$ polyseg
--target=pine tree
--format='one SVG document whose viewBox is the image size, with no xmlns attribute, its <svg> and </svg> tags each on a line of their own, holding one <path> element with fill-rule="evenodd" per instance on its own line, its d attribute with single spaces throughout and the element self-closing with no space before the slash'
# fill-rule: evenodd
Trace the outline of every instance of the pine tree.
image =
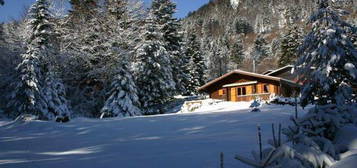
<svg viewBox="0 0 357 168">
<path fill-rule="evenodd" d="M 182 71 L 186 76 L 185 77 L 181 79 L 182 86 L 184 89 L 182 93 L 184 95 L 189 96 L 187 95 L 192 95 L 192 89 L 190 89 L 192 76 L 191 75 L 191 63 L 190 65 L 191 58 L 188 54 L 187 56 L 187 51 L 189 47 L 186 42 L 188 41 L 184 41 L 184 45 L 182 50 L 183 50 L 182 56 L 182 60 L 183 64 Z"/>
<path fill-rule="evenodd" d="M 125 51 L 125 55 L 128 62 L 132 62 L 134 57 L 134 49 L 138 41 L 140 41 L 139 35 L 140 33 L 139 26 L 142 26 L 144 13 L 142 2 L 122 0 L 113 0 L 99 1 L 95 0 L 91 2 L 98 2 L 98 4 L 94 3 L 92 8 L 85 8 L 87 12 L 82 12 L 82 5 L 90 1 L 76 1 L 78 7 L 72 6 L 73 12 L 63 20 L 61 29 L 62 31 L 62 50 L 68 55 L 66 63 L 63 68 L 64 70 L 63 74 L 69 87 L 72 106 L 79 115 L 91 117 L 100 117 L 100 112 L 106 100 L 107 93 L 118 71 L 117 67 L 121 54 L 112 54 L 115 47 Z"/>
<path fill-rule="evenodd" d="M 127 4 L 128 4 L 127 0 L 106 0 L 106 4 L 108 11 L 109 14 L 115 18 L 115 20 L 119 20 L 122 19 L 127 12 Z"/>
<path fill-rule="evenodd" d="M 49 71 L 46 75 L 45 82 L 44 93 L 44 97 L 48 105 L 47 106 L 50 115 L 54 114 L 54 116 L 52 117 L 48 117 L 48 119 L 52 119 L 50 118 L 56 117 L 56 121 L 60 122 L 64 122 L 68 121 L 71 114 L 71 111 L 69 107 L 69 104 L 66 98 L 66 92 L 65 87 L 62 81 L 55 77 L 57 76 L 53 71 Z"/>
<path fill-rule="evenodd" d="M 263 37 L 263 35 L 259 34 L 254 43 L 254 46 L 251 54 L 253 58 L 253 71 L 256 72 L 256 64 L 259 64 L 260 62 L 261 61 L 269 55 L 269 48 L 267 47 L 268 43 L 266 41 Z"/>
<path fill-rule="evenodd" d="M 301 44 L 301 38 L 302 40 L 301 33 L 296 25 L 293 26 L 288 28 L 288 32 L 285 34 L 283 36 L 281 43 L 280 50 L 281 54 L 278 61 L 279 66 L 282 67 L 293 63 L 296 62 L 296 61 L 298 57 L 297 52 L 298 52 L 298 48 Z"/>
<path fill-rule="evenodd" d="M 295 147 L 300 147 L 307 140 L 312 141 L 308 144 L 315 144 L 314 148 L 323 152 L 315 153 L 311 157 L 321 157 L 321 154 L 328 154 L 333 158 L 338 158 L 338 152 L 333 144 L 337 132 L 341 128 L 348 124 L 357 123 L 354 116 L 356 109 L 353 104 L 350 104 L 352 97 L 352 91 L 351 86 L 356 81 L 357 75 L 357 51 L 351 41 L 351 37 L 347 33 L 352 26 L 340 19 L 340 14 L 330 6 L 327 0 L 318 0 L 318 10 L 310 17 L 309 22 L 312 26 L 312 30 L 305 38 L 303 44 L 299 48 L 299 53 L 300 57 L 295 67 L 299 76 L 304 84 L 301 89 L 301 96 L 300 101 L 302 106 L 304 107 L 311 103 L 316 104 L 314 108 L 311 108 L 307 114 L 300 118 L 293 118 L 294 125 L 283 131 L 293 143 L 298 145 Z M 310 150 L 314 147 L 309 147 Z"/>
<path fill-rule="evenodd" d="M 206 81 L 205 80 L 205 75 L 206 67 L 204 59 L 201 53 L 200 46 L 196 38 L 197 38 L 196 35 L 192 34 L 188 36 L 186 55 L 190 57 L 190 65 L 189 70 L 190 68 L 190 74 L 191 78 L 189 87 L 187 89 L 189 94 L 196 94 L 197 92 L 197 88 L 204 85 Z"/>
<path fill-rule="evenodd" d="M 56 36 L 53 30 L 53 25 L 50 20 L 51 16 L 49 10 L 49 5 L 47 0 L 37 0 L 34 5 L 30 8 L 29 14 L 28 29 L 31 34 L 28 40 L 27 51 L 22 57 L 23 61 L 18 65 L 17 69 L 20 75 L 20 81 L 13 82 L 14 91 L 8 104 L 10 112 L 10 116 L 15 117 L 22 114 L 32 114 L 37 116 L 41 119 L 48 120 L 54 119 L 56 117 L 65 117 L 68 119 L 70 112 L 67 106 L 64 93 L 62 86 L 53 73 L 54 69 L 53 60 L 57 48 L 54 41 Z"/>
<path fill-rule="evenodd" d="M 71 0 L 69 1 L 72 7 L 72 8 L 69 12 L 70 18 L 71 16 L 71 21 L 75 23 L 73 24 L 83 21 L 87 21 L 93 18 L 94 14 L 93 16 L 94 13 L 93 13 L 98 6 L 98 0 Z"/>
<path fill-rule="evenodd" d="M 185 73 L 187 66 L 185 60 L 184 52 L 182 46 L 183 48 L 183 39 L 182 32 L 180 32 L 181 26 L 179 22 L 173 15 L 176 9 L 176 4 L 169 0 L 153 0 L 152 4 L 152 8 L 155 19 L 154 19 L 160 26 L 160 30 L 163 34 L 164 41 L 165 45 L 165 49 L 166 49 L 170 57 L 171 64 L 173 75 L 174 80 L 176 84 L 176 89 L 177 93 L 185 93 L 185 86 L 189 80 L 189 76 Z"/>
<path fill-rule="evenodd" d="M 238 42 L 234 43 L 233 47 L 231 49 L 230 53 L 230 57 L 231 61 L 235 63 L 237 65 L 237 69 L 239 69 L 239 67 L 242 63 L 245 57 L 244 50 L 242 42 L 241 37 L 236 41 Z"/>
<path fill-rule="evenodd" d="M 173 79 L 170 59 L 167 51 L 166 51 L 162 37 L 162 33 L 160 33 L 157 22 L 154 22 L 152 13 L 151 11 L 147 20 L 146 19 L 145 29 L 143 33 L 143 41 L 140 42 L 136 48 L 135 65 L 134 63 L 135 80 L 137 85 L 139 89 L 139 96 L 142 107 L 144 113 L 149 114 L 162 113 L 162 112 L 159 106 L 168 101 L 172 98 L 175 87 L 175 83 Z"/>
<path fill-rule="evenodd" d="M 223 75 L 228 72 L 229 68 L 230 54 L 228 47 L 228 44 L 225 37 L 224 39 L 224 37 L 217 40 L 215 40 L 210 43 L 209 52 L 210 63 L 209 65 L 210 75 L 211 75 L 215 78 L 216 78 Z"/>
<path fill-rule="evenodd" d="M 129 70 L 128 65 L 128 61 L 127 63 L 124 59 L 121 64 L 117 68 L 117 72 L 111 87 L 113 87 L 109 93 L 109 97 L 106 101 L 104 106 L 101 111 L 102 116 L 108 115 L 107 116 L 121 117 L 136 116 L 141 114 L 139 98 L 137 94 L 137 88 L 134 82 L 133 76 Z"/>
<path fill-rule="evenodd" d="M 109 73 L 115 77 L 111 81 L 110 92 L 108 93 L 109 97 L 106 101 L 101 111 L 102 115 L 101 117 L 112 116 L 116 117 L 117 116 L 123 117 L 141 115 L 140 104 L 137 88 L 133 76 L 129 67 L 132 55 L 131 49 L 137 38 L 134 33 L 136 28 L 137 20 L 136 15 L 138 11 L 140 14 L 140 4 L 134 3 L 130 5 L 130 10 L 128 7 L 129 3 L 125 0 L 108 0 L 109 17 L 106 23 L 111 30 L 110 34 L 115 34 L 114 38 L 109 36 L 106 42 L 109 47 L 107 52 L 110 61 L 105 65 L 108 66 L 107 71 L 114 71 Z M 132 13 L 134 9 L 136 14 Z"/>
<path fill-rule="evenodd" d="M 331 103 L 340 105 L 350 101 L 352 96 L 352 85 L 357 79 L 357 72 L 356 68 L 357 62 L 357 53 L 356 49 L 353 45 L 350 38 L 345 32 L 353 27 L 339 18 L 339 14 L 330 6 L 326 0 L 321 0 L 319 4 L 319 9 L 311 16 L 310 21 L 312 25 L 312 30 L 305 39 L 303 44 L 300 49 L 299 53 L 300 57 L 296 66 L 301 81 L 305 82 L 302 91 L 301 103 L 303 107 L 309 103 L 326 104 Z"/>
</svg>

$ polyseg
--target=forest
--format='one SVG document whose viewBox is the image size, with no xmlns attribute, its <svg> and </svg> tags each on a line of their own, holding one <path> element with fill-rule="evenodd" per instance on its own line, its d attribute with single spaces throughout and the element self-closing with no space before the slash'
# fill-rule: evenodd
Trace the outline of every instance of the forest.
<svg viewBox="0 0 357 168">
<path fill-rule="evenodd" d="M 24 113 L 37 115 L 40 119 L 49 120 L 55 119 L 62 120 L 68 120 L 69 116 L 101 117 L 147 115 L 164 113 L 164 104 L 173 100 L 173 95 L 192 95 L 196 93 L 196 88 L 204 84 L 205 80 L 204 75 L 206 69 L 203 56 L 195 35 L 184 31 L 179 20 L 173 17 L 176 7 L 172 1 L 154 1 L 149 9 L 144 8 L 143 2 L 137 1 L 107 0 L 103 1 L 93 0 L 70 0 L 71 9 L 68 11 L 56 1 L 40 0 L 32 5 L 22 20 L 1 24 L 1 70 L 0 74 L 1 108 L 8 117 L 15 118 Z"/>
</svg>

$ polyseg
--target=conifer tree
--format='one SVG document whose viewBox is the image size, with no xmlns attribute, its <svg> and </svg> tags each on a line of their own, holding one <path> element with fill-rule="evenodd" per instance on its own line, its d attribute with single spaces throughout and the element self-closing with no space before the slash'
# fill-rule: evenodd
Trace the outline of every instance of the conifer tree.
<svg viewBox="0 0 357 168">
<path fill-rule="evenodd" d="M 281 54 L 278 61 L 279 66 L 282 67 L 291 64 L 295 63 L 298 57 L 297 52 L 298 52 L 298 48 L 301 44 L 301 33 L 296 25 L 293 26 L 288 28 L 288 32 L 285 34 L 284 34 L 281 42 L 280 49 Z"/>
<path fill-rule="evenodd" d="M 181 30 L 181 26 L 179 22 L 173 15 L 176 9 L 176 4 L 169 0 L 153 0 L 152 7 L 153 13 L 155 17 L 155 21 L 160 25 L 160 30 L 163 34 L 164 41 L 165 47 L 170 57 L 171 65 L 173 72 L 173 77 L 176 84 L 176 93 L 185 93 L 185 86 L 189 80 L 189 76 L 185 72 L 187 67 L 185 59 L 183 48 L 183 38 Z"/>
<path fill-rule="evenodd" d="M 127 0 L 106 0 L 106 4 L 108 11 L 108 13 L 112 16 L 117 20 L 123 19 L 122 18 L 127 12 Z"/>
<path fill-rule="evenodd" d="M 98 7 L 97 0 L 71 0 L 69 1 L 70 3 L 72 8 L 69 12 L 71 18 L 72 16 L 72 20 L 74 23 L 78 23 L 78 21 L 87 21 L 93 18 L 94 15 L 93 14 L 94 9 Z"/>
<path fill-rule="evenodd" d="M 103 116 L 124 117 L 141 115 L 140 105 L 139 98 L 137 94 L 137 88 L 132 75 L 128 67 L 128 61 L 123 60 L 117 67 L 117 71 L 112 83 L 111 89 L 109 93 L 109 97 L 106 101 L 104 106 L 101 111 L 102 115 Z"/>
<path fill-rule="evenodd" d="M 260 61 L 261 61 L 269 55 L 269 48 L 267 47 L 268 43 L 266 41 L 263 37 L 263 35 L 259 34 L 254 43 L 253 49 L 251 54 L 253 58 L 253 71 L 256 72 L 256 65 L 260 63 Z"/>
<path fill-rule="evenodd" d="M 54 40 L 56 36 L 53 30 L 53 24 L 50 23 L 51 15 L 49 11 L 49 5 L 47 0 L 37 0 L 33 6 L 31 7 L 29 12 L 28 27 L 30 34 L 27 44 L 27 52 L 22 55 L 22 62 L 18 65 L 17 69 L 20 75 L 20 80 L 13 83 L 14 91 L 8 104 L 10 112 L 10 116 L 15 117 L 22 114 L 32 114 L 37 116 L 41 119 L 48 120 L 54 119 L 56 117 L 64 117 L 68 118 L 70 114 L 65 97 L 62 85 L 55 75 L 53 62 L 57 47 L 54 45 L 56 44 Z"/>
<path fill-rule="evenodd" d="M 206 67 L 205 62 L 203 56 L 201 52 L 199 43 L 198 43 L 196 35 L 192 34 L 188 36 L 186 55 L 190 57 L 190 68 L 189 66 L 190 72 L 190 76 L 191 78 L 189 87 L 187 89 L 189 94 L 196 94 L 197 92 L 198 87 L 203 86 L 205 83 L 205 75 Z"/>
<path fill-rule="evenodd" d="M 301 93 L 300 104 L 304 107 L 310 104 L 315 104 L 315 107 L 310 109 L 308 113 L 302 117 L 293 119 L 295 124 L 284 131 L 290 140 L 299 146 L 308 140 L 316 144 L 318 150 L 328 154 L 334 158 L 338 158 L 335 147 L 333 142 L 339 129 L 348 124 L 357 123 L 354 116 L 355 110 L 354 105 L 351 105 L 352 93 L 351 85 L 356 81 L 357 73 L 356 64 L 357 66 L 357 52 L 351 41 L 351 37 L 346 33 L 351 29 L 351 25 L 340 19 L 340 17 L 344 12 L 333 8 L 329 5 L 328 0 L 318 0 L 318 10 L 313 13 L 309 19 L 312 29 L 305 38 L 303 43 L 299 48 L 298 53 L 300 57 L 296 65 L 297 72 L 303 85 L 301 89 Z M 320 154 L 314 154 L 315 156 L 320 157 Z"/>
<path fill-rule="evenodd" d="M 154 21 L 154 17 L 151 11 L 146 21 L 145 28 L 143 35 L 143 39 L 136 48 L 135 62 L 134 66 L 135 78 L 136 83 L 139 89 L 139 97 L 144 113 L 149 114 L 162 113 L 160 106 L 172 98 L 175 87 L 175 83 L 173 79 L 171 66 L 170 65 L 170 58 L 164 46 L 162 34 L 159 29 L 159 24 Z"/>
<path fill-rule="evenodd" d="M 236 43 L 234 43 L 231 49 L 230 53 L 230 57 L 231 61 L 235 63 L 237 65 L 237 69 L 239 69 L 239 67 L 242 63 L 244 59 L 245 55 L 244 54 L 244 50 L 241 38 L 239 38 Z"/>
<path fill-rule="evenodd" d="M 66 98 L 66 90 L 64 85 L 62 81 L 57 78 L 58 75 L 55 73 L 53 69 L 46 74 L 44 92 L 44 97 L 48 105 L 47 106 L 50 115 L 54 115 L 54 116 L 58 122 L 64 122 L 68 121 L 71 114 L 71 110 L 69 106 L 69 103 Z M 48 117 L 49 120 L 53 117 Z"/>
<path fill-rule="evenodd" d="M 350 101 L 352 96 L 352 85 L 357 79 L 357 52 L 351 41 L 351 38 L 346 34 L 348 30 L 352 29 L 351 25 L 340 19 L 339 13 L 330 6 L 327 0 L 321 0 L 319 3 L 319 9 L 311 16 L 310 21 L 312 25 L 312 31 L 307 35 L 299 52 L 300 57 L 296 66 L 298 74 L 305 83 L 302 92 L 301 103 L 303 107 L 310 103 L 325 104 L 329 103 L 341 105 Z"/>
<path fill-rule="evenodd" d="M 116 36 L 112 36 L 108 35 L 104 43 L 104 45 L 108 46 L 106 52 L 109 59 L 105 66 L 106 71 L 108 71 L 110 78 L 111 84 L 109 92 L 107 93 L 109 97 L 107 98 L 101 111 L 101 118 L 106 117 L 124 117 L 141 115 L 140 104 L 138 96 L 137 87 L 130 69 L 130 59 L 132 52 L 130 52 L 131 46 L 136 37 L 133 38 L 133 32 L 136 27 L 136 19 L 134 15 L 129 12 L 131 12 L 127 5 L 129 5 L 126 0 L 107 0 L 107 4 L 109 17 L 106 21 L 106 25 L 111 29 L 109 33 Z"/>
<path fill-rule="evenodd" d="M 183 88 L 185 89 L 180 92 L 184 95 L 192 95 L 192 89 L 190 89 L 192 76 L 191 75 L 191 65 L 190 63 L 191 59 L 190 55 L 187 55 L 187 51 L 189 47 L 186 42 L 188 41 L 184 41 L 184 45 L 182 51 L 183 51 L 182 55 L 182 59 L 183 63 L 182 71 L 185 75 L 185 77 L 181 79 L 181 83 Z"/>
</svg>

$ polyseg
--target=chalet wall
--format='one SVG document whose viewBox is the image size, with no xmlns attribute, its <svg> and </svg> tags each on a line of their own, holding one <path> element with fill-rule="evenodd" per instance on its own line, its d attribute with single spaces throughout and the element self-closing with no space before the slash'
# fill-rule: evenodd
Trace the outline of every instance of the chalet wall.
<svg viewBox="0 0 357 168">
<path fill-rule="evenodd" d="M 257 94 L 261 94 L 265 93 L 264 89 L 264 85 L 268 85 L 268 87 L 269 93 L 279 95 L 280 93 L 280 82 L 276 81 L 269 80 L 238 74 L 232 74 L 232 75 L 221 80 L 212 85 L 208 88 L 207 87 L 207 92 L 210 93 L 210 98 L 215 99 L 219 99 L 231 101 L 248 101 L 252 100 L 256 97 L 254 96 L 250 96 L 248 95 Z M 257 81 L 256 88 L 256 92 L 254 93 L 253 85 L 240 86 L 238 87 L 223 88 L 223 85 L 235 83 L 249 82 L 250 81 Z M 246 92 L 246 96 L 239 96 L 237 95 L 237 91 L 239 87 L 245 87 Z M 225 89 L 225 93 L 226 94 L 222 95 L 219 94 L 221 89 Z M 267 95 L 262 96 L 263 98 L 268 99 L 270 94 L 265 94 Z"/>
<path fill-rule="evenodd" d="M 228 100 L 228 94 L 227 89 L 224 90 L 226 90 L 225 94 L 221 95 L 219 94 L 219 90 L 223 88 L 218 88 L 218 89 L 211 93 L 210 94 L 210 98 L 215 99 L 224 100 Z"/>
</svg>

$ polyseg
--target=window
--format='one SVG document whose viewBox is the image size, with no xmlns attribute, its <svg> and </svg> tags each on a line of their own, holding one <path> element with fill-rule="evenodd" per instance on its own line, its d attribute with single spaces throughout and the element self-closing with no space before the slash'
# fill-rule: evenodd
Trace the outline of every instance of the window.
<svg viewBox="0 0 357 168">
<path fill-rule="evenodd" d="M 242 95 L 242 88 L 237 88 L 237 92 L 238 96 Z"/>
<path fill-rule="evenodd" d="M 264 85 L 263 87 L 264 93 L 268 93 L 269 91 L 268 85 Z"/>
<path fill-rule="evenodd" d="M 237 88 L 237 95 L 240 96 L 248 94 L 246 92 L 246 88 L 244 87 L 240 88 Z"/>
<path fill-rule="evenodd" d="M 219 92 L 219 96 L 225 95 L 226 93 L 226 89 L 220 89 Z"/>
</svg>

